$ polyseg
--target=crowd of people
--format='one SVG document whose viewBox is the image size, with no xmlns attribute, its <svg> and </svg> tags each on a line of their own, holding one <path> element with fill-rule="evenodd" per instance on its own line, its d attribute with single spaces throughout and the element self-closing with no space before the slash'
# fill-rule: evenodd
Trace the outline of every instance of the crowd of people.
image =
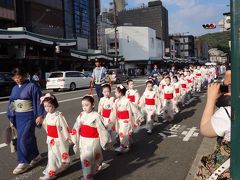
<svg viewBox="0 0 240 180">
<path fill-rule="evenodd" d="M 83 179 L 88 180 L 93 178 L 95 174 L 101 170 L 103 161 L 102 150 L 108 149 L 113 150 L 119 153 L 126 153 L 130 150 L 132 143 L 132 135 L 137 132 L 139 127 L 146 122 L 146 134 L 151 135 L 154 129 L 154 123 L 161 114 L 165 122 L 170 122 L 174 119 L 174 115 L 180 111 L 179 105 L 183 108 L 190 99 L 193 94 L 199 92 L 216 78 L 216 68 L 209 66 L 193 66 L 183 69 L 170 71 L 160 74 L 156 68 L 152 76 L 146 78 L 146 87 L 144 92 L 141 96 L 136 88 L 134 88 L 134 80 L 127 80 L 127 88 L 122 84 L 118 84 L 115 89 L 115 97 L 111 97 L 111 84 L 104 83 L 104 75 L 105 68 L 101 67 L 96 60 L 97 69 L 93 72 L 93 79 L 98 87 L 96 89 L 99 99 L 97 112 L 93 109 L 97 103 L 91 94 L 87 95 L 82 98 L 82 111 L 76 119 L 74 126 L 70 128 L 62 112 L 58 111 L 58 102 L 55 96 L 49 93 L 42 96 L 41 92 L 36 84 L 32 83 L 26 78 L 26 74 L 23 69 L 18 68 L 13 71 L 13 79 L 17 84 L 14 88 L 11 95 L 7 113 L 10 120 L 17 130 L 18 139 L 17 146 L 18 166 L 14 169 L 13 174 L 19 174 L 25 172 L 41 160 L 36 143 L 35 132 L 35 127 L 43 126 L 47 134 L 48 154 L 48 161 L 46 169 L 43 172 L 42 180 L 53 179 L 58 174 L 70 166 L 69 148 L 72 143 L 75 154 L 80 152 L 80 156 L 83 172 Z"/>
</svg>

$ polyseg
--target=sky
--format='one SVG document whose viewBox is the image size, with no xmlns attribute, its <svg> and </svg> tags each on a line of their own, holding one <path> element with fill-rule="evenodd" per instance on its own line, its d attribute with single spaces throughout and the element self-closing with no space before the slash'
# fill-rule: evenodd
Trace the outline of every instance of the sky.
<svg viewBox="0 0 240 180">
<path fill-rule="evenodd" d="M 223 13 L 230 11 L 230 0 L 162 0 L 163 6 L 168 10 L 169 28 L 169 34 L 184 33 L 190 35 L 199 36 L 207 33 L 220 32 L 220 29 L 217 25 L 216 29 L 207 30 L 202 28 L 202 24 L 212 23 L 217 24 L 223 17 Z M 127 9 L 140 7 L 144 3 L 147 7 L 147 3 L 151 0 L 126 0 L 128 4 Z M 112 0 L 101 0 L 101 8 L 109 8 L 109 2 L 112 2 Z"/>
</svg>

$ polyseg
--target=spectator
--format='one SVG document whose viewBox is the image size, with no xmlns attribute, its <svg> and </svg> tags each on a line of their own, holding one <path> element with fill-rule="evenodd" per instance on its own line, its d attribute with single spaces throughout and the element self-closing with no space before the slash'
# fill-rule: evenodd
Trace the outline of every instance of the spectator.
<svg viewBox="0 0 240 180">
<path fill-rule="evenodd" d="M 33 77 L 32 78 L 32 82 L 38 84 L 36 85 L 40 86 L 40 80 L 38 74 L 39 73 L 34 73 Z"/>
<path fill-rule="evenodd" d="M 226 179 L 230 179 L 230 173 L 229 169 L 230 165 L 230 148 L 231 126 L 231 106 L 223 106 L 219 108 L 216 112 L 214 112 L 215 104 L 218 98 L 222 95 L 231 96 L 231 71 L 228 71 L 225 73 L 224 84 L 228 86 L 228 93 L 220 93 L 220 83 L 213 83 L 208 85 L 207 96 L 207 100 L 200 124 L 200 131 L 202 135 L 208 137 L 212 138 L 217 137 L 217 146 L 215 150 L 212 154 L 202 157 L 195 179 L 199 180 L 203 180 L 214 177 L 221 180 Z"/>
</svg>

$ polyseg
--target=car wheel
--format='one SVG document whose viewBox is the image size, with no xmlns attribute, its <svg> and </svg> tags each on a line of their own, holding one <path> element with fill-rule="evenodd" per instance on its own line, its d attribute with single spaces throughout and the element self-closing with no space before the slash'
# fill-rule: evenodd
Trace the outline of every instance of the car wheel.
<svg viewBox="0 0 240 180">
<path fill-rule="evenodd" d="M 76 90 L 76 86 L 75 83 L 71 83 L 70 86 L 70 90 L 72 91 Z"/>
<path fill-rule="evenodd" d="M 58 92 L 60 90 L 56 89 L 53 89 L 54 92 Z"/>
</svg>

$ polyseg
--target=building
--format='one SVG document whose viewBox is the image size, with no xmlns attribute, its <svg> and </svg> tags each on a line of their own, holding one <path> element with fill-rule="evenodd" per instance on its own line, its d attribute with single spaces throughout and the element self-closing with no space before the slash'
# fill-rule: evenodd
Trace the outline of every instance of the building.
<svg viewBox="0 0 240 180">
<path fill-rule="evenodd" d="M 169 47 L 169 40 L 168 33 L 169 35 L 168 22 L 168 10 L 163 6 L 161 1 L 159 0 L 157 1 L 151 1 L 149 2 L 147 7 L 142 6 L 142 7 L 134 9 L 124 10 L 118 13 L 118 24 L 121 26 L 128 24 L 132 25 L 133 26 L 139 26 L 148 27 L 153 29 L 156 30 L 156 37 L 164 41 L 165 45 L 165 47 Z"/>
<path fill-rule="evenodd" d="M 177 39 L 171 38 L 170 41 L 170 46 L 169 50 L 170 48 L 169 54 L 170 52 L 170 59 L 175 60 L 178 58 L 180 58 L 180 51 L 181 53 L 180 48 L 180 41 Z"/>
<path fill-rule="evenodd" d="M 8 1 L 4 0 L 6 1 L 0 1 L 0 27 L 4 29 L 10 26 L 14 26 L 16 20 L 15 18 L 16 14 L 15 13 L 15 9 L 14 0 L 6 0 Z"/>
<path fill-rule="evenodd" d="M 190 35 L 186 35 L 176 34 L 177 35 L 172 35 L 171 34 L 170 39 L 172 39 L 176 40 L 180 42 L 180 58 L 187 59 L 188 57 L 192 57 L 196 56 L 194 54 L 194 36 Z"/>
<path fill-rule="evenodd" d="M 225 64 L 227 61 L 227 53 L 222 52 L 224 51 L 218 50 L 217 48 L 213 48 L 209 50 L 209 58 L 210 62 L 220 64 Z"/>
<path fill-rule="evenodd" d="M 116 8 L 117 12 L 119 12 L 125 10 L 126 4 L 127 6 L 126 0 L 116 0 Z"/>
<path fill-rule="evenodd" d="M 195 57 L 201 60 L 208 60 L 208 51 L 209 49 L 208 44 L 207 42 L 203 42 L 198 38 L 196 37 L 194 40 L 194 51 Z"/>
<path fill-rule="evenodd" d="M 128 26 L 117 26 L 118 37 L 117 48 L 117 52 L 119 56 L 123 56 L 124 60 L 124 64 L 126 69 L 135 68 L 139 68 L 143 69 L 147 68 L 150 69 L 151 64 L 155 62 L 160 62 L 164 55 L 164 42 L 156 37 L 156 30 L 146 27 Z M 107 28 L 105 31 L 107 39 L 107 54 L 115 54 L 115 49 L 114 28 Z"/>
</svg>

